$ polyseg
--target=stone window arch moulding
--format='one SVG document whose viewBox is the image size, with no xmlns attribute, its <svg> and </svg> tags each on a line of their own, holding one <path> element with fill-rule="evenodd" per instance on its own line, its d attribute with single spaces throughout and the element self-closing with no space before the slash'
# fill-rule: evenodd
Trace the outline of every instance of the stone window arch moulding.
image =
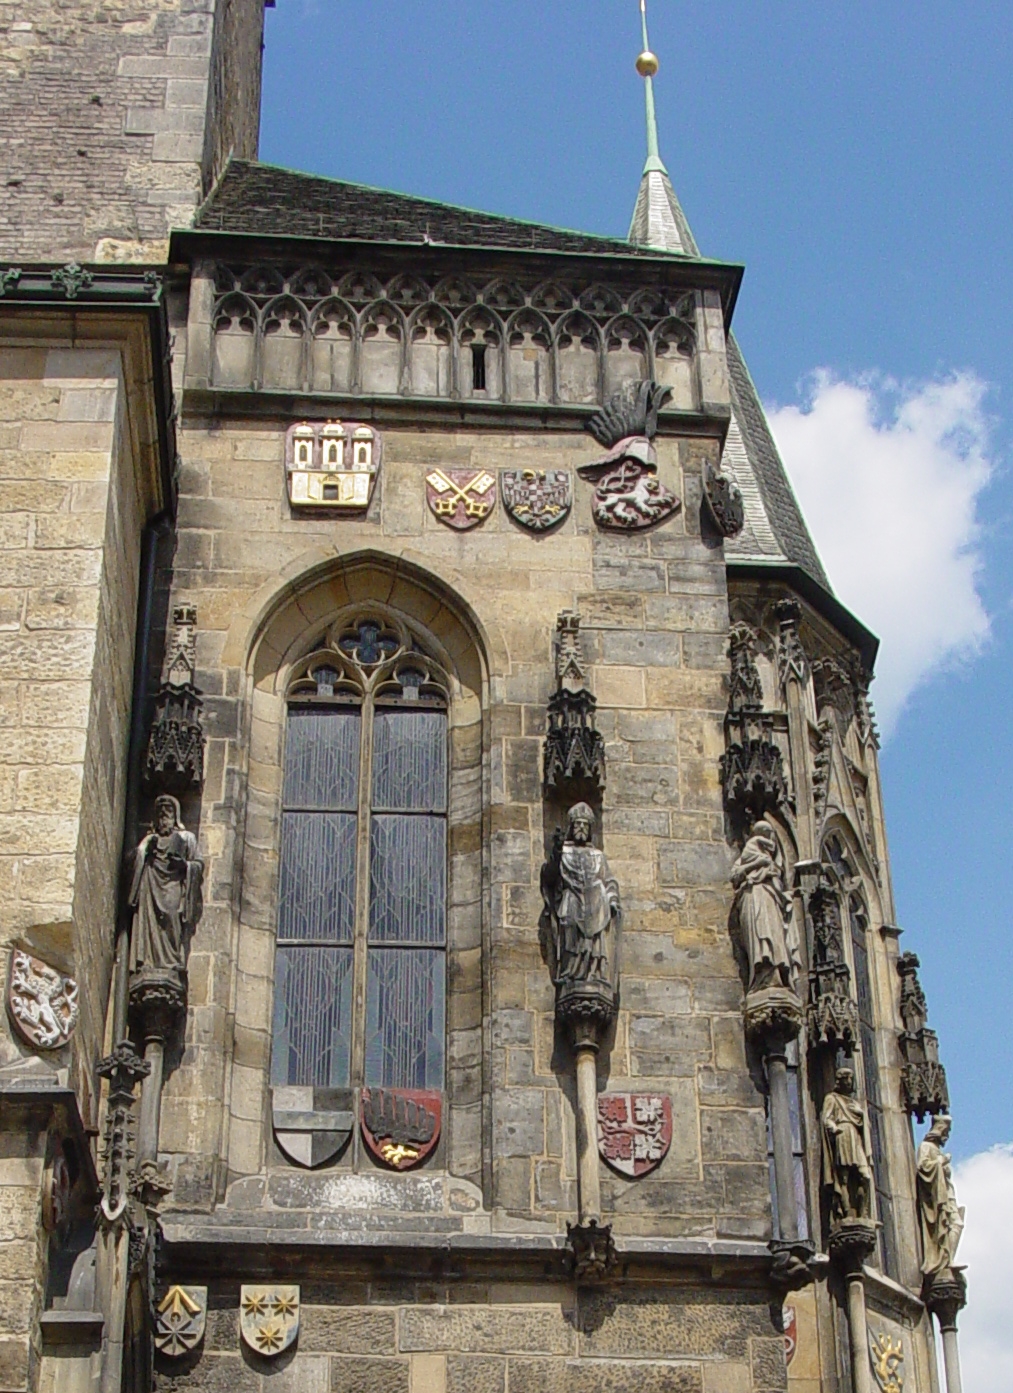
<svg viewBox="0 0 1013 1393">
<path fill-rule="evenodd" d="M 335 1085 L 355 1092 L 409 1070 L 400 1086 L 442 1090 L 442 1130 L 427 1164 L 481 1186 L 483 1177 L 484 1024 L 483 947 L 487 935 L 482 888 L 488 882 L 481 837 L 485 768 L 482 733 L 487 684 L 483 657 L 466 624 L 435 596 L 376 565 L 361 568 L 353 585 L 333 575 L 286 602 L 266 625 L 253 658 L 246 814 L 237 944 L 236 1039 L 227 1148 L 231 1178 L 293 1164 L 326 1164 L 363 1173 L 378 1166 L 363 1144 L 356 1116 L 350 1141 L 328 1156 L 304 1142 L 298 1158 L 278 1143 L 271 1091 L 292 1081 L 309 1088 Z M 427 958 L 432 1001 L 429 1038 L 392 1065 L 399 1031 L 384 1033 L 380 962 L 400 952 L 406 960 Z M 420 893 L 371 879 L 385 833 L 394 852 L 408 825 L 422 836 L 446 877 L 440 915 L 420 906 Z M 322 1025 L 328 1058 L 306 1069 L 298 1062 L 299 1049 L 314 1042 L 313 1031 L 297 1021 L 295 1041 L 286 1022 L 285 991 L 316 990 L 308 978 L 333 975 L 333 1017 Z M 407 787 L 412 755 L 397 740 L 397 726 L 420 717 L 427 728 L 429 788 L 422 807 L 388 807 L 391 783 Z M 293 890 L 293 873 L 323 856 L 332 867 L 344 856 L 345 874 L 316 879 L 315 922 L 306 916 L 307 894 Z M 331 793 L 316 799 L 313 786 L 351 740 L 355 723 L 355 791 L 330 781 Z M 388 792 L 379 794 L 374 765 L 381 725 Z M 322 722 L 329 735 L 314 752 L 311 727 Z M 292 762 L 293 740 L 306 747 L 305 757 Z M 400 981 L 395 971 L 386 985 L 396 999 Z M 259 1141 L 251 1135 L 251 1116 L 260 1116 Z M 313 808 L 314 801 L 350 805 Z M 364 598 L 350 603 L 349 588 Z M 251 964 L 262 980 L 250 981 Z"/>
</svg>

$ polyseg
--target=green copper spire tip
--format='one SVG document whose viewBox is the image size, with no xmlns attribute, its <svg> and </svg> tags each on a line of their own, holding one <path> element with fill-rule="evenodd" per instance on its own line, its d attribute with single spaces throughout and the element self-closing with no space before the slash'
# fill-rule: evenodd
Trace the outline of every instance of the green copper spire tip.
<svg viewBox="0 0 1013 1393">
<path fill-rule="evenodd" d="M 640 0 L 643 50 L 637 58 L 636 68 L 645 81 L 645 95 L 647 138 L 647 158 L 644 168 L 644 174 L 655 171 L 668 173 L 660 157 L 653 87 L 653 77 L 658 70 L 658 59 L 650 49 L 646 13 L 646 0 Z"/>
</svg>

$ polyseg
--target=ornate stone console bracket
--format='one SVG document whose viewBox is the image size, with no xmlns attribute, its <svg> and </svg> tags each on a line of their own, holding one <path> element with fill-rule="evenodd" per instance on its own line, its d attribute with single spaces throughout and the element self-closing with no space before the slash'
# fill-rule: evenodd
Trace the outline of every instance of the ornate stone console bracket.
<svg viewBox="0 0 1013 1393">
<path fill-rule="evenodd" d="M 158 970 L 146 969 L 133 976 L 130 991 L 130 1009 L 137 1031 L 144 1043 L 144 1054 L 147 1071 L 142 1087 L 138 1148 L 139 1173 L 143 1168 L 145 1180 L 151 1183 L 155 1177 L 154 1167 L 157 1155 L 161 1096 L 163 1081 L 165 1048 L 175 1033 L 186 1010 L 186 991 L 184 975 L 176 969 Z"/>
<path fill-rule="evenodd" d="M 573 1258 L 574 1277 L 577 1282 L 596 1281 L 606 1278 L 615 1266 L 617 1260 L 611 1225 L 603 1225 L 591 1218 L 587 1223 L 567 1224 L 567 1243 Z"/>
<path fill-rule="evenodd" d="M 149 738 L 144 774 L 149 787 L 181 793 L 203 784 L 204 735 L 201 722 L 202 698 L 195 684 L 197 612 L 195 606 L 181 605 L 173 610 L 173 629 L 169 641 L 162 681 L 156 700 L 156 711 Z"/>
<path fill-rule="evenodd" d="M 938 1037 L 927 1025 L 927 1002 L 918 977 L 919 959 L 914 953 L 906 952 L 898 958 L 897 969 L 901 979 L 900 1010 L 904 1026 L 898 1038 L 904 1062 L 902 1066 L 902 1085 L 906 1109 L 921 1122 L 927 1114 L 937 1116 L 949 1112 L 949 1100 L 945 1069 L 939 1060 Z"/>
</svg>

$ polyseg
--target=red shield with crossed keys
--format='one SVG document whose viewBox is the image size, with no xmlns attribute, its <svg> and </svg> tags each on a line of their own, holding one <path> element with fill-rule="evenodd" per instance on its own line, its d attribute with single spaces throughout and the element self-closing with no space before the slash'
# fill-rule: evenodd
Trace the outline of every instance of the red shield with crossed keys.
<svg viewBox="0 0 1013 1393">
<path fill-rule="evenodd" d="M 426 495 L 429 508 L 438 520 L 457 530 L 466 530 L 482 522 L 493 509 L 496 499 L 496 479 L 488 470 L 434 468 L 426 476 Z"/>
<path fill-rule="evenodd" d="M 626 1176 L 638 1178 L 656 1169 L 668 1152 L 672 1137 L 672 1119 L 671 1100 L 666 1094 L 614 1093 L 598 1095 L 598 1143 L 600 1155 L 609 1165 Z"/>
</svg>

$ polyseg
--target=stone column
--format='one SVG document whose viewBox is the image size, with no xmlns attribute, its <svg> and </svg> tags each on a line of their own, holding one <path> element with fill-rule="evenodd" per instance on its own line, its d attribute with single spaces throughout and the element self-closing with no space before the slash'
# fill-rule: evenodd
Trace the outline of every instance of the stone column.
<svg viewBox="0 0 1013 1393">
<path fill-rule="evenodd" d="M 957 1315 L 966 1303 L 967 1287 L 962 1268 L 953 1267 L 938 1273 L 933 1279 L 926 1298 L 926 1304 L 938 1321 L 942 1339 L 947 1393 L 962 1393 L 962 1388 L 957 1333 Z"/>
<path fill-rule="evenodd" d="M 572 990 L 562 997 L 557 1007 L 559 1019 L 567 1026 L 575 1054 L 577 1095 L 576 1133 L 578 1170 L 578 1224 L 568 1226 L 568 1239 L 574 1255 L 577 1278 L 602 1277 L 615 1263 L 615 1254 L 610 1225 L 601 1224 L 600 1176 L 597 1137 L 597 1057 L 601 1041 L 615 1014 L 614 998 L 610 992 L 607 1001 L 601 988 L 576 983 Z"/>
<path fill-rule="evenodd" d="M 137 1169 L 154 1166 L 157 1161 L 165 1046 L 173 1034 L 186 1007 L 186 993 L 176 971 L 168 970 L 163 972 L 148 971 L 137 975 L 131 983 L 130 998 L 131 1011 L 144 1044 L 144 1057 L 148 1070 L 142 1086 L 140 1117 L 137 1142 Z"/>
<path fill-rule="evenodd" d="M 786 987 L 772 987 L 747 993 L 745 1012 L 746 1033 L 763 1055 L 767 1072 L 779 1235 L 770 1245 L 774 1260 L 771 1277 L 782 1290 L 796 1290 L 813 1280 L 809 1265 L 815 1251 L 814 1244 L 799 1237 L 787 1068 L 787 1046 L 800 1033 L 804 1019 L 802 1006 L 795 992 Z"/>
<path fill-rule="evenodd" d="M 847 1284 L 849 1339 L 851 1355 L 852 1384 L 854 1393 L 872 1393 L 872 1381 L 868 1340 L 864 1275 L 864 1264 L 876 1247 L 877 1224 L 871 1220 L 859 1218 L 841 1220 L 830 1230 L 829 1249 L 831 1261 L 843 1275 Z"/>
<path fill-rule="evenodd" d="M 105 1320 L 100 1387 L 100 1393 L 120 1393 L 122 1373 L 127 1294 L 130 1276 L 130 1244 L 134 1226 L 131 1213 L 131 1176 L 134 1153 L 134 1088 L 138 1080 L 147 1080 L 151 1065 L 138 1057 L 131 1043 L 125 1039 L 98 1066 L 98 1074 L 110 1081 L 105 1127 L 102 1190 L 99 1207 L 96 1264 L 96 1285 L 97 1301 Z"/>
<path fill-rule="evenodd" d="M 579 1193 L 579 1220 L 581 1224 L 599 1223 L 601 1218 L 600 1183 L 597 1144 L 597 1046 L 584 1043 L 576 1048 L 578 1177 Z"/>
</svg>

